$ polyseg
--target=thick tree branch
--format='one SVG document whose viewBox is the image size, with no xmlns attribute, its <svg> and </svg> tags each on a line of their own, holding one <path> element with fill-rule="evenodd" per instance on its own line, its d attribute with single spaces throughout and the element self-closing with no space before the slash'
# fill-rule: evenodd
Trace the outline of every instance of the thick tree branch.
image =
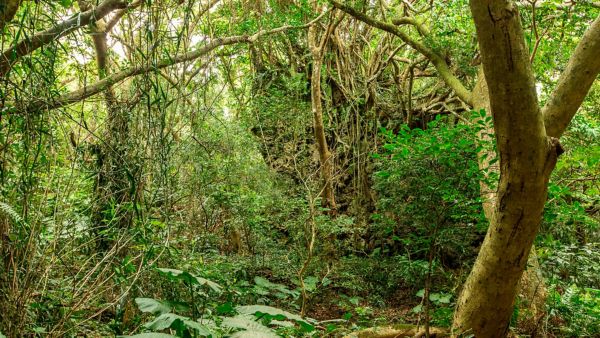
<svg viewBox="0 0 600 338">
<path fill-rule="evenodd" d="M 309 27 L 315 22 L 321 19 L 323 15 L 321 15 L 304 26 L 284 26 L 270 30 L 259 31 L 253 35 L 234 36 L 214 39 L 203 46 L 193 51 L 186 53 L 177 55 L 171 58 L 164 59 L 153 65 L 131 67 L 116 73 L 110 75 L 95 83 L 66 94 L 54 99 L 50 102 L 44 101 L 35 101 L 21 111 L 28 112 L 35 112 L 43 109 L 50 110 L 66 106 L 83 100 L 97 94 L 122 81 L 130 77 L 165 68 L 180 63 L 197 59 L 222 46 L 238 44 L 239 43 L 252 43 L 261 37 L 293 29 L 303 29 Z"/>
<path fill-rule="evenodd" d="M 427 27 L 424 26 L 420 21 L 413 17 L 404 17 L 400 18 L 392 19 L 392 23 L 397 26 L 404 25 L 413 25 L 418 31 L 422 36 L 426 36 L 430 33 Z"/>
<path fill-rule="evenodd" d="M 538 103 L 534 77 L 530 66 L 528 50 L 516 5 L 511 0 L 470 0 L 470 6 L 475 24 L 488 91 L 500 164 L 500 176 L 495 204 L 487 233 L 471 272 L 465 283 L 457 304 L 453 325 L 457 333 L 471 333 L 478 337 L 506 337 L 519 281 L 524 271 L 533 242 L 539 226 L 546 196 L 548 180 L 559 153 L 558 141 L 547 137 L 543 119 Z"/>
<path fill-rule="evenodd" d="M 562 3 L 558 3 L 551 1 L 540 0 L 535 2 L 529 1 L 516 1 L 517 5 L 523 7 L 531 7 L 535 6 L 536 8 L 547 7 L 562 9 L 571 9 L 575 6 L 579 5 L 584 6 L 595 8 L 600 8 L 600 2 L 598 2 L 587 0 L 567 0 Z"/>
<path fill-rule="evenodd" d="M 542 111 L 546 128 L 546 132 L 550 136 L 558 138 L 562 135 L 576 112 L 579 108 L 596 78 L 600 72 L 600 15 L 588 29 L 578 44 L 559 80 L 558 84 Z"/>
<path fill-rule="evenodd" d="M 8 0 L 0 2 L 0 31 L 2 31 L 6 25 L 11 22 L 15 15 L 19 7 L 23 0 Z"/>
<path fill-rule="evenodd" d="M 26 108 L 27 113 L 43 109 L 50 110 L 58 108 L 74 103 L 78 102 L 97 94 L 130 77 L 146 73 L 164 68 L 187 61 L 194 60 L 202 56 L 207 54 L 218 47 L 240 43 L 246 43 L 251 42 L 250 36 L 234 36 L 231 37 L 215 39 L 200 48 L 190 52 L 178 55 L 172 58 L 162 60 L 153 65 L 147 66 L 130 67 L 122 71 L 110 75 L 95 83 L 56 98 L 52 102 L 38 101 Z"/>
<path fill-rule="evenodd" d="M 38 33 L 31 37 L 21 41 L 2 53 L 0 57 L 0 77 L 4 77 L 15 63 L 22 57 L 31 53 L 37 49 L 51 42 L 76 30 L 102 18 L 116 9 L 127 8 L 127 1 L 119 0 L 106 0 L 94 9 L 79 13 L 68 19 L 45 31 Z"/>
<path fill-rule="evenodd" d="M 538 136 L 545 139 L 545 131 L 538 104 L 534 78 L 529 61 L 528 49 L 525 42 L 517 8 L 508 0 L 494 0 L 482 1 L 470 0 L 473 17 L 475 22 L 484 71 L 489 88 L 491 109 L 494 115 L 494 125 L 497 133 L 500 137 L 498 145 L 500 151 L 507 151 L 506 147 L 510 146 L 515 151 L 523 153 L 525 144 L 514 143 L 516 140 L 531 141 L 531 137 Z M 535 142 L 525 142 L 532 146 L 531 151 L 540 145 Z M 507 144 L 510 137 L 511 144 Z"/>
<path fill-rule="evenodd" d="M 457 96 L 467 104 L 472 105 L 471 93 L 453 73 L 444 59 L 434 51 L 419 41 L 414 39 L 402 31 L 393 24 L 388 23 L 377 20 L 357 11 L 353 8 L 335 1 L 331 1 L 333 6 L 347 13 L 357 19 L 369 25 L 393 34 L 429 59 L 432 63 L 445 83 L 456 92 Z M 399 24 L 417 24 L 417 21 L 404 20 L 397 23 Z M 419 25 L 415 25 L 421 34 L 426 33 L 423 28 L 419 29 Z"/>
</svg>

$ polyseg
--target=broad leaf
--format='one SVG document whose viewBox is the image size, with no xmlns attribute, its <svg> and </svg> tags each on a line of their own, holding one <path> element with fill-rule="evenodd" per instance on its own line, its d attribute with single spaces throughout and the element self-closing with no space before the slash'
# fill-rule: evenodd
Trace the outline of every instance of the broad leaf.
<svg viewBox="0 0 600 338">
<path fill-rule="evenodd" d="M 135 301 L 140 311 L 147 313 L 158 314 L 162 314 L 167 313 L 171 311 L 171 307 L 164 303 L 160 301 L 150 298 L 136 298 Z"/>
<path fill-rule="evenodd" d="M 222 293 L 222 287 L 218 284 L 214 282 L 204 278 L 196 276 L 188 272 L 180 270 L 167 268 L 158 268 L 157 270 L 166 275 L 169 279 L 174 280 L 178 280 L 183 281 L 190 284 L 196 285 L 207 286 L 214 291 L 218 293 Z"/>
<path fill-rule="evenodd" d="M 119 338 L 176 338 L 176 336 L 171 335 L 163 333 L 156 333 L 152 332 L 154 333 L 144 333 L 128 336 L 116 336 Z"/>
<path fill-rule="evenodd" d="M 270 338 L 278 338 L 279 336 L 274 333 L 271 329 L 257 321 L 253 316 L 249 315 L 240 315 L 233 317 L 229 317 L 223 318 L 222 326 L 233 329 L 241 329 L 245 331 L 235 332 L 231 337 L 249 338 L 253 337 Z"/>
<path fill-rule="evenodd" d="M 181 331 L 185 329 L 191 329 L 196 331 L 199 335 L 204 336 L 208 336 L 212 334 L 206 327 L 197 322 L 190 319 L 190 318 L 171 313 L 166 313 L 159 316 L 152 321 L 144 325 L 147 328 L 151 330 L 158 331 L 163 330 L 169 328 Z"/>
<path fill-rule="evenodd" d="M 307 319 L 303 319 L 302 317 L 280 309 L 268 306 L 258 305 L 252 305 L 248 306 L 241 306 L 235 307 L 239 314 L 264 315 L 268 315 L 272 317 L 277 320 L 288 319 L 294 320 L 298 322 L 303 323 L 310 325 L 311 324 Z"/>
</svg>

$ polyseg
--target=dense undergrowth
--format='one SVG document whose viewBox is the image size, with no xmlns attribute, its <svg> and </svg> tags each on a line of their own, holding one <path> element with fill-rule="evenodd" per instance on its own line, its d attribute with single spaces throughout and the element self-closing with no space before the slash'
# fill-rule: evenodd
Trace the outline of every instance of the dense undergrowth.
<svg viewBox="0 0 600 338">
<path fill-rule="evenodd" d="M 25 330 L 40 333 L 126 335 L 135 332 L 159 332 L 167 329 L 179 336 L 226 335 L 240 329 L 263 336 L 338 335 L 350 329 L 394 322 L 415 322 L 422 321 L 424 285 L 429 286 L 429 313 L 432 325 L 446 327 L 451 324 L 454 301 L 487 227 L 478 190 L 479 173 L 472 128 L 465 125 L 452 125 L 440 120 L 430 123 L 426 130 L 402 128 L 397 134 L 383 130 L 382 151 L 375 154 L 374 188 L 378 202 L 367 225 L 358 225 L 351 215 L 315 216 L 317 239 L 311 262 L 303 277 L 307 305 L 306 319 L 298 317 L 304 300 L 298 272 L 306 259 L 310 207 L 302 188 L 277 174 L 265 174 L 265 165 L 256 151 L 239 152 L 253 147 L 246 138 L 223 139 L 217 131 L 213 140 L 228 150 L 218 162 L 214 157 L 195 163 L 197 170 L 182 179 L 180 195 L 201 191 L 191 203 L 202 204 L 189 213 L 191 206 L 177 205 L 168 219 L 160 218 L 161 208 L 147 208 L 126 233 L 111 234 L 128 238 L 127 249 L 110 257 L 111 266 L 101 266 L 103 256 L 89 256 L 94 249 L 85 209 L 86 177 L 82 174 L 71 195 L 61 203 L 72 205 L 61 214 L 62 229 L 43 216 L 54 210 L 37 210 L 40 243 L 32 255 L 49 269 L 36 274 L 31 286 L 45 291 L 32 294 L 25 314 L 21 318 Z M 593 184 L 562 183 L 561 174 L 576 170 L 581 176 L 595 174 L 599 158 L 587 148 L 585 154 L 577 148 L 563 156 L 553 182 L 537 249 L 548 284 L 547 315 L 541 324 L 546 333 L 558 336 L 593 336 L 598 333 L 599 301 L 597 189 Z M 10 205 L 2 204 L 3 214 L 25 224 Z M 48 178 L 57 183 L 73 173 L 69 169 Z M 205 126 L 203 132 L 205 141 L 214 127 Z M 82 289 L 82 280 L 88 278 L 94 282 Z M 593 137 L 598 127 L 586 125 Z M 66 256 L 61 250 L 71 250 Z"/>
<path fill-rule="evenodd" d="M 484 110 L 472 111 L 437 76 L 431 62 L 397 39 L 355 19 L 327 12 L 320 19 L 338 23 L 324 54 L 321 84 L 324 136 L 331 153 L 336 209 L 323 208 L 321 171 L 311 104 L 312 64 L 305 24 L 319 16 L 307 1 L 210 1 L 211 6 L 195 1 L 147 0 L 132 2 L 113 32 L 98 33 L 100 23 L 58 32 L 51 42 L 14 64 L 0 84 L 0 336 L 17 337 L 339 337 L 364 328 L 402 324 L 451 328 L 457 298 L 476 257 L 488 227 L 482 204 L 481 182 L 493 186 L 498 178 L 489 168 L 479 168 L 478 153 L 495 148 L 477 136 L 493 123 Z M 547 289 L 541 313 L 529 327 L 521 326 L 524 299 L 516 299 L 510 330 L 512 335 L 559 337 L 600 337 L 600 88 L 597 81 L 561 140 L 564 150 L 550 181 L 546 205 L 534 248 Z M 476 79 L 479 54 L 467 2 L 454 0 L 432 7 L 423 0 L 423 11 L 415 14 L 415 0 L 379 7 L 352 2 L 362 10 L 383 20 L 412 12 L 425 27 L 407 31 L 445 59 L 457 78 L 472 86 Z M 521 14 L 533 57 L 541 101 L 546 99 L 578 38 L 598 12 L 594 6 L 572 11 L 552 3 Z M 61 20 L 76 18 L 84 1 L 22 1 L 14 20 L 0 31 L 2 50 Z M 245 44 L 232 44 L 167 68 L 179 56 L 227 36 L 239 36 L 288 27 Z M 146 67 L 134 75 L 113 83 L 97 95 L 69 101 L 58 100 L 95 80 L 133 68 Z M 108 70 L 97 65 L 97 36 L 108 35 Z"/>
</svg>

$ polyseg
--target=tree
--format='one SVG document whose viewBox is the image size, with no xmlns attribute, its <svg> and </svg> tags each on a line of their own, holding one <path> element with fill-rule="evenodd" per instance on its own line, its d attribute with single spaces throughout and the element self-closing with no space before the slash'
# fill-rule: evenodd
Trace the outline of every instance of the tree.
<svg viewBox="0 0 600 338">
<path fill-rule="evenodd" d="M 311 93 L 311 100 L 314 123 L 314 132 L 319 154 L 321 176 L 323 181 L 323 190 L 322 195 L 324 198 L 324 206 L 335 211 L 336 207 L 333 184 L 333 156 L 328 146 L 323 121 L 323 112 L 321 92 L 321 70 L 323 63 L 323 59 L 328 40 L 330 35 L 335 28 L 335 22 L 331 21 L 323 35 L 319 38 L 317 32 L 318 30 L 317 25 L 310 25 L 308 32 L 308 46 L 310 50 L 312 58 Z M 317 8 L 320 5 L 316 2 L 312 5 Z"/>
<path fill-rule="evenodd" d="M 598 18 L 578 45 L 549 102 L 543 110 L 539 109 L 528 49 L 524 40 L 517 7 L 511 1 L 471 1 L 483 62 L 485 78 L 480 77 L 473 93 L 466 90 L 442 57 L 426 46 L 400 30 L 397 25 L 415 25 L 420 33 L 426 32 L 415 18 L 396 19 L 393 24 L 379 21 L 333 0 L 333 5 L 368 24 L 394 34 L 430 60 L 446 84 L 453 89 L 462 100 L 476 109 L 488 109 L 494 119 L 494 132 L 498 148 L 500 181 L 496 190 L 482 182 L 484 206 L 490 227 L 470 276 L 466 283 L 457 307 L 454 326 L 460 332 L 473 331 L 476 336 L 489 337 L 506 335 L 519 280 L 525 268 L 541 218 L 549 177 L 562 149 L 558 140 L 580 105 L 600 70 L 600 62 L 596 56 L 600 51 L 600 26 Z M 489 167 L 490 157 L 488 153 L 479 159 L 481 167 Z M 483 130 L 482 139 L 491 133 Z M 493 11 L 487 13 L 488 4 Z"/>
<path fill-rule="evenodd" d="M 541 220 L 542 211 L 545 203 L 549 178 L 559 156 L 563 151 L 558 139 L 579 107 L 600 70 L 600 18 L 596 19 L 577 46 L 548 103 L 542 110 L 539 105 L 533 74 L 517 7 L 511 1 L 479 1 L 471 0 L 470 4 L 477 31 L 485 77 L 489 87 L 490 105 L 494 120 L 494 126 L 500 162 L 500 176 L 495 206 L 489 229 L 474 266 L 465 284 L 456 309 L 454 327 L 459 332 L 472 332 L 479 337 L 502 337 L 506 335 L 519 280 L 522 274 Z"/>
</svg>

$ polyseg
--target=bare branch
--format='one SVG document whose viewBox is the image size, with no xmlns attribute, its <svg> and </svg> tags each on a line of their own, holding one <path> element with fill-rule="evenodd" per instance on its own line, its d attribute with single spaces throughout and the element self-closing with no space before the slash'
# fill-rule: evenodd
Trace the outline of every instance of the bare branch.
<svg viewBox="0 0 600 338">
<path fill-rule="evenodd" d="M 472 105 L 471 97 L 471 93 L 453 73 L 443 57 L 439 55 L 434 51 L 419 41 L 414 39 L 402 31 L 395 25 L 377 20 L 357 11 L 353 8 L 335 1 L 331 1 L 333 6 L 347 13 L 357 19 L 369 25 L 393 34 L 429 59 L 432 63 L 445 83 L 456 92 L 457 96 L 467 104 Z M 420 32 L 426 32 L 421 27 Z M 412 24 L 417 24 L 415 20 Z M 405 20 L 405 23 L 411 23 Z"/>
</svg>

